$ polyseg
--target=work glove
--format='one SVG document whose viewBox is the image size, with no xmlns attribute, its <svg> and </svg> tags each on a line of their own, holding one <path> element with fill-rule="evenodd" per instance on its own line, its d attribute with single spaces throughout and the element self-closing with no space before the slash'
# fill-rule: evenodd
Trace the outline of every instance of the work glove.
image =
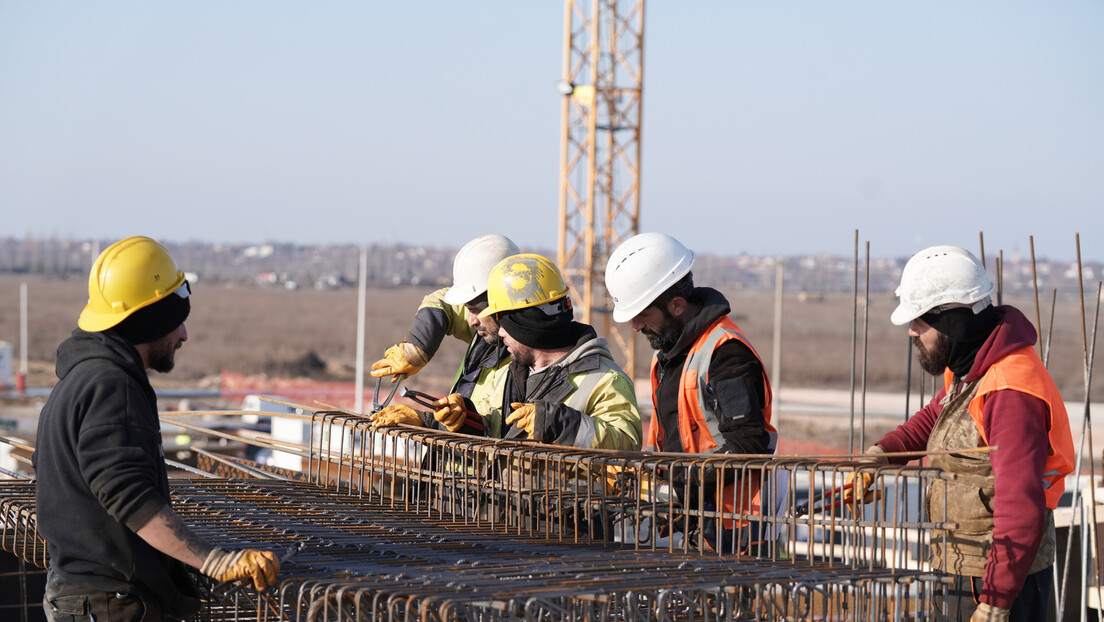
<svg viewBox="0 0 1104 622">
<path fill-rule="evenodd" d="M 466 411 L 466 405 L 464 397 L 458 393 L 453 393 L 435 401 L 434 405 L 438 407 L 434 414 L 435 419 L 450 431 L 455 432 L 461 429 L 465 422 L 467 416 Z"/>
<path fill-rule="evenodd" d="M 428 363 L 428 358 L 425 352 L 417 346 L 408 342 L 404 342 L 391 346 L 386 350 L 383 358 L 373 363 L 370 373 L 373 377 L 392 376 L 391 381 L 393 383 L 398 381 L 402 375 L 409 376 L 415 374 Z"/>
<path fill-rule="evenodd" d="M 513 410 L 506 420 L 507 425 L 516 425 L 519 429 L 524 429 L 529 438 L 534 438 L 534 433 L 536 405 L 532 403 L 522 403 L 514 402 L 510 404 Z"/>
<path fill-rule="evenodd" d="M 200 569 L 201 573 L 211 577 L 220 583 L 244 579 L 251 580 L 254 588 L 258 591 L 262 591 L 275 584 L 280 568 L 280 561 L 274 552 L 249 549 L 230 551 L 214 548 L 208 555 Z"/>
<path fill-rule="evenodd" d="M 401 404 L 392 404 L 371 415 L 371 421 L 374 426 L 393 426 L 402 424 L 422 427 L 422 421 L 417 411 L 409 406 Z"/>
<path fill-rule="evenodd" d="M 980 603 L 971 617 L 969 622 L 1008 622 L 1010 618 L 1010 610 L 990 605 L 986 603 Z"/>
<path fill-rule="evenodd" d="M 843 492 L 843 499 L 845 503 L 850 504 L 857 498 L 865 505 L 881 497 L 881 491 L 872 489 L 875 479 L 875 473 L 869 470 L 848 473 L 845 483 L 853 486 Z M 878 445 L 873 445 L 865 451 L 865 455 L 856 461 L 860 462 L 883 465 L 888 464 L 888 458 L 884 457 L 885 451 Z"/>
</svg>

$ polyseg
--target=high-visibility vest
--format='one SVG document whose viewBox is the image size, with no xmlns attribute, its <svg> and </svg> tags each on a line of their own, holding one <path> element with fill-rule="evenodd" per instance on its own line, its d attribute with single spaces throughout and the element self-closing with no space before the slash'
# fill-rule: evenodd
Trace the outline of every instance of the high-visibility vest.
<svg viewBox="0 0 1104 622">
<path fill-rule="evenodd" d="M 968 409 L 977 427 L 982 443 L 988 444 L 982 421 L 982 414 L 986 398 L 993 392 L 1003 390 L 1013 390 L 1022 392 L 1040 399 L 1046 404 L 1049 417 L 1048 450 L 1042 481 L 1047 507 L 1052 510 L 1056 508 L 1065 488 L 1065 476 L 1073 471 L 1075 455 L 1068 417 L 1063 401 L 1050 375 L 1032 346 L 1027 346 L 1011 353 L 990 366 L 980 380 L 975 396 L 968 405 Z M 948 368 L 944 375 L 945 386 L 951 387 L 955 376 Z"/>
<path fill-rule="evenodd" d="M 684 363 L 679 382 L 678 401 L 678 427 L 684 453 L 701 453 L 720 446 L 723 440 L 718 428 L 719 420 L 711 405 L 705 401 L 709 379 L 708 370 L 714 350 L 725 342 L 735 339 L 747 346 L 763 367 L 761 358 L 737 325 L 726 315 L 715 321 L 700 335 L 691 348 Z M 724 512 L 756 513 L 760 512 L 759 477 L 747 476 L 742 481 L 725 486 L 722 495 Z M 653 357 L 651 368 L 651 381 L 654 412 L 645 441 L 645 450 L 657 451 L 662 439 L 663 431 L 658 419 L 657 393 L 658 389 L 657 358 Z M 766 429 L 770 437 L 768 448 L 773 454 L 777 441 L 777 432 L 771 422 L 773 395 L 765 370 L 763 374 L 763 391 L 765 402 L 762 410 Z M 734 521 L 726 520 L 724 526 L 731 529 Z M 741 503 L 734 503 L 738 497 Z"/>
</svg>

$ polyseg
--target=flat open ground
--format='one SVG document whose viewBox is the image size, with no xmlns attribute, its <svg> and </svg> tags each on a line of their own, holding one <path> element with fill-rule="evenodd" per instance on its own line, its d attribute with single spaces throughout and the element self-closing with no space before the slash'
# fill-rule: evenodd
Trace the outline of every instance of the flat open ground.
<svg viewBox="0 0 1104 622">
<path fill-rule="evenodd" d="M 779 399 L 778 425 L 785 453 L 810 453 L 826 447 L 845 450 L 850 444 L 869 443 L 904 419 L 908 366 L 908 344 L 904 328 L 892 326 L 887 319 L 895 303 L 892 294 L 880 293 L 870 299 L 869 313 L 848 294 L 811 295 L 788 291 L 783 298 L 781 373 L 773 380 Z M 292 291 L 271 287 L 199 283 L 194 286 L 193 311 L 187 322 L 189 341 L 177 355 L 178 366 L 169 376 L 154 375 L 154 384 L 162 387 L 215 388 L 222 370 L 271 377 L 307 377 L 319 380 L 353 381 L 356 369 L 356 289 Z M 27 283 L 29 304 L 28 387 L 52 386 L 55 348 L 73 328 L 86 299 L 86 279 L 0 274 L 0 340 L 14 344 L 18 368 L 20 282 Z M 1051 332 L 1049 365 L 1079 427 L 1085 391 L 1081 316 L 1076 298 L 1059 298 L 1052 326 L 1049 299 L 1041 313 L 1044 333 Z M 368 365 L 404 335 L 413 314 L 429 287 L 372 288 L 367 295 L 365 349 Z M 773 370 L 774 292 L 725 291 L 733 307 L 733 317 L 755 344 L 769 370 Z M 466 345 L 449 337 L 433 362 L 407 384 L 433 394 L 447 391 Z M 650 355 L 645 342 L 638 338 L 636 366 L 643 412 L 649 410 L 645 375 Z M 34 404 L 25 399 L 0 402 L 0 415 L 33 410 Z M 920 404 L 921 373 L 913 364 L 909 408 L 914 411 Z M 866 430 L 849 431 L 854 376 L 856 427 L 866 406 Z M 1033 320 L 1036 316 L 1032 298 L 1013 301 Z M 1094 382 L 1093 399 L 1104 402 L 1104 387 Z M 201 408 L 226 408 L 234 405 L 214 402 L 192 405 Z M 924 381 L 924 394 L 930 398 L 933 389 L 930 380 Z M 1090 337 L 1093 325 L 1090 315 L 1086 328 Z"/>
</svg>

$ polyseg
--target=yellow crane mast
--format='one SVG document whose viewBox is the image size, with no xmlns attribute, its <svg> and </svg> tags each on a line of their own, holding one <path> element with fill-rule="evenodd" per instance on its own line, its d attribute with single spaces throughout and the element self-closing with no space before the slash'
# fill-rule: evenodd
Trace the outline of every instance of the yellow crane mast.
<svg viewBox="0 0 1104 622">
<path fill-rule="evenodd" d="M 639 209 L 644 0 L 565 0 L 565 36 L 562 79 L 558 86 L 563 97 L 559 205 L 560 220 L 557 261 L 573 290 L 573 299 L 582 321 L 593 325 L 599 334 L 606 337 L 618 361 L 625 363 L 625 371 L 634 378 L 635 338 L 630 326 L 614 324 L 611 313 L 612 305 L 604 284 L 604 269 L 610 253 L 625 239 L 639 232 Z"/>
</svg>

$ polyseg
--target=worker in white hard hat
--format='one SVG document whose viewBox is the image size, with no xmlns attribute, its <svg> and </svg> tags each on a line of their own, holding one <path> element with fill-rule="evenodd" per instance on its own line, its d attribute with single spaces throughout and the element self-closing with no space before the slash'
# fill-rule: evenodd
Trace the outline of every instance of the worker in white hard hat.
<svg viewBox="0 0 1104 622">
<path fill-rule="evenodd" d="M 1034 348 L 1038 334 L 1028 319 L 1015 307 L 992 305 L 994 287 L 983 266 L 972 253 L 954 246 L 934 246 L 918 252 L 906 263 L 897 292 L 899 304 L 890 317 L 894 325 L 907 325 L 922 368 L 930 374 L 943 377 L 944 386 L 926 406 L 867 450 L 868 461 L 903 463 L 909 458 L 889 457 L 886 453 L 931 450 L 930 465 L 956 474 L 952 481 L 935 480 L 925 504 L 932 522 L 957 524 L 957 529 L 931 533 L 932 567 L 953 574 L 955 580 L 935 605 L 948 611 L 950 621 L 1047 620 L 1056 547 L 1053 513 L 1064 490 L 1064 477 L 1073 470 L 1074 452 L 1067 414 L 1057 388 Z M 857 491 L 867 503 L 875 498 L 873 475 L 860 474 Z M 955 453 L 959 449 L 972 449 L 992 447 L 990 452 Z"/>
<path fill-rule="evenodd" d="M 641 422 L 632 381 L 614 361 L 604 338 L 599 338 L 591 326 L 574 321 L 567 285 L 555 264 L 541 255 L 520 254 L 503 260 L 492 270 L 488 284 L 488 306 L 479 315 L 484 318 L 495 317 L 500 327 L 499 332 L 512 357 L 507 373 L 499 376 L 495 385 L 496 409 L 486 418 L 486 436 L 531 439 L 546 443 L 586 448 L 639 450 L 641 443 Z"/>
<path fill-rule="evenodd" d="M 694 286 L 691 270 L 695 254 L 675 238 L 661 233 L 641 233 L 626 240 L 612 252 L 605 270 L 605 283 L 614 303 L 613 318 L 645 336 L 654 350 L 651 374 L 654 413 L 643 444 L 646 451 L 696 453 L 773 454 L 778 436 L 771 422 L 772 392 L 762 361 L 746 336 L 730 317 L 730 303 L 717 289 Z M 707 546 L 729 553 L 753 553 L 759 540 L 758 526 L 706 519 L 700 527 Z M 725 483 L 722 500 L 704 498 L 700 506 L 711 511 L 757 513 L 761 487 L 755 475 Z M 681 500 L 696 507 L 697 500 Z"/>
<path fill-rule="evenodd" d="M 194 534 L 172 508 L 155 394 L 148 377 L 148 369 L 167 374 L 174 366 L 176 352 L 189 337 L 184 323 L 190 311 L 190 286 L 166 249 L 151 238 L 136 236 L 116 242 L 103 251 L 92 267 L 88 284 L 89 299 L 78 320 L 78 329 L 57 348 L 57 381 L 40 414 L 33 463 L 36 474 L 37 529 L 46 538 L 50 561 L 43 606 L 48 620 L 152 621 L 189 618 L 200 609 L 199 593 L 184 565 L 189 565 L 218 582 L 243 579 L 259 591 L 275 584 L 280 565 L 276 553 L 259 549 L 222 550 Z"/>
<path fill-rule="evenodd" d="M 393 404 L 372 415 L 375 425 L 416 425 L 482 435 L 484 425 L 480 415 L 489 414 L 494 407 L 492 392 L 496 377 L 509 363 L 509 354 L 498 334 L 498 326 L 493 317 L 480 318 L 478 314 L 487 308 L 487 281 L 492 268 L 505 258 L 521 252 L 511 240 L 502 235 L 486 234 L 469 241 L 458 252 L 454 260 L 452 286 L 432 292 L 424 298 L 403 341 L 387 349 L 383 358 L 373 364 L 370 373 L 375 377 L 391 376 L 393 381 L 416 373 L 425 366 L 437 351 L 446 334 L 468 342 L 469 346 L 449 394 L 437 400 L 435 412 L 420 412 L 404 404 Z"/>
</svg>

